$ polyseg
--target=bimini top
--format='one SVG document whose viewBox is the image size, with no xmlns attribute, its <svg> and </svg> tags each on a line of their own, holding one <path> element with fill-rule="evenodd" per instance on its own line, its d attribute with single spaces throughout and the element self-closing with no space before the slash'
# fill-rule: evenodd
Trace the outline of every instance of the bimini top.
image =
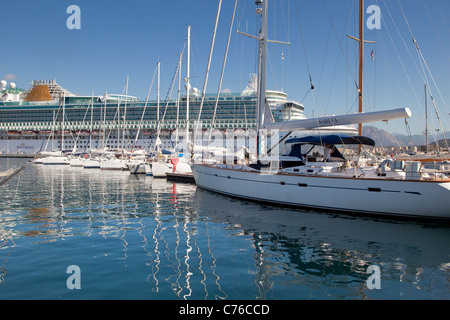
<svg viewBox="0 0 450 320">
<path fill-rule="evenodd" d="M 310 136 L 299 138 L 294 138 L 287 141 L 286 140 L 286 144 L 290 144 L 294 143 L 299 144 L 311 144 L 322 145 L 326 144 L 337 145 L 359 145 L 359 144 L 371 146 L 375 146 L 375 141 L 370 138 L 362 136 L 349 136 L 329 135 L 324 136 Z"/>
</svg>

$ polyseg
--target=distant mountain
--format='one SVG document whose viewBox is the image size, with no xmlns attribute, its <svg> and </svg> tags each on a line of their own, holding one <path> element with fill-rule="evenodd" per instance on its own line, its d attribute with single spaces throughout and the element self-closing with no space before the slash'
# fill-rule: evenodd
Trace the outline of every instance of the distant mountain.
<svg viewBox="0 0 450 320">
<path fill-rule="evenodd" d="M 439 147 L 444 148 L 448 148 L 450 145 L 450 139 L 442 139 L 436 142 L 439 146 Z"/>
<path fill-rule="evenodd" d="M 376 144 L 379 146 L 388 147 L 392 147 L 411 146 L 411 144 L 415 146 L 421 146 L 425 145 L 425 135 L 411 135 L 411 136 L 395 133 L 391 134 L 384 130 L 376 127 L 370 126 L 363 126 L 363 135 L 367 136 L 375 140 Z M 434 144 L 438 140 L 443 140 L 443 136 L 442 134 L 438 136 L 429 136 L 429 144 Z M 446 138 L 450 138 L 450 131 L 445 133 Z M 443 146 L 445 144 L 442 142 Z"/>
<path fill-rule="evenodd" d="M 426 144 L 426 140 L 424 135 L 412 135 L 410 136 L 396 133 L 392 134 L 401 142 L 401 146 L 410 146 L 412 145 L 417 146 L 424 145 Z M 432 137 L 430 137 L 429 142 L 430 144 L 432 141 Z"/>
<path fill-rule="evenodd" d="M 377 146 L 382 146 L 386 147 L 395 146 L 402 146 L 404 142 L 393 135 L 384 130 L 371 126 L 364 126 L 363 129 L 363 135 L 372 138 L 375 142 Z"/>
</svg>

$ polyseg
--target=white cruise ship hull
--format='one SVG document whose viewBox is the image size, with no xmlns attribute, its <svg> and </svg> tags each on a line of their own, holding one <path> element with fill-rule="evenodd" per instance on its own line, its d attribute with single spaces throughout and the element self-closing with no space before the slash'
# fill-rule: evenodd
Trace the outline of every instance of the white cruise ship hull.
<svg viewBox="0 0 450 320">
<path fill-rule="evenodd" d="M 259 172 L 236 170 L 238 166 L 228 166 L 228 168 L 201 164 L 193 164 L 192 169 L 197 186 L 218 193 L 240 198 L 290 206 L 316 209 L 380 215 L 446 219 L 450 219 L 450 182 L 407 181 L 359 178 L 346 178 L 280 174 L 263 174 Z"/>
</svg>

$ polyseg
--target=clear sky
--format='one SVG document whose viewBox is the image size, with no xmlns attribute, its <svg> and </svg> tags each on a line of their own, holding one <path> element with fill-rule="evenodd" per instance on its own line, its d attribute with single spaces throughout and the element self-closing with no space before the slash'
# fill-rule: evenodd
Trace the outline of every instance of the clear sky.
<svg viewBox="0 0 450 320">
<path fill-rule="evenodd" d="M 191 25 L 191 74 L 193 86 L 202 89 L 219 0 L 134 0 L 122 1 L 100 0 L 20 0 L 2 2 L 0 14 L 1 31 L 0 78 L 15 82 L 18 87 L 28 88 L 32 80 L 53 79 L 73 93 L 86 95 L 123 92 L 127 76 L 130 77 L 129 94 L 144 99 L 147 95 L 157 62 L 161 61 L 161 98 L 165 98 L 174 73 L 178 57 L 186 41 L 187 25 Z M 357 0 L 276 0 L 269 3 L 269 36 L 274 40 L 289 41 L 291 45 L 269 44 L 268 89 L 285 90 L 291 99 L 303 102 L 307 116 L 356 112 L 357 43 L 345 35 L 357 35 Z M 446 20 L 450 14 L 450 0 L 365 0 L 365 8 L 376 4 L 381 10 L 380 29 L 365 29 L 365 38 L 377 44 L 366 44 L 365 57 L 365 109 L 372 111 L 408 106 L 414 111 L 409 127 L 413 133 L 420 133 L 424 128 L 424 83 L 428 80 L 444 129 L 450 131 L 450 22 Z M 248 83 L 250 73 L 255 73 L 256 41 L 235 33 L 237 29 L 252 34 L 258 31 L 254 0 L 239 0 L 222 89 L 240 93 Z M 213 93 L 217 91 L 234 4 L 233 0 L 223 1 L 207 92 Z M 66 11 L 70 5 L 77 5 L 81 10 L 81 30 L 69 30 L 66 22 L 70 16 Z M 404 122 L 399 120 L 378 126 L 392 132 L 406 133 Z M 430 100 L 430 127 L 440 129 Z M 420 60 L 411 35 L 416 38 L 425 60 Z M 309 73 L 316 87 L 310 92 Z M 151 93 L 151 99 L 156 99 L 156 83 Z M 423 73 L 427 66 L 432 73 Z M 186 62 L 184 58 L 183 69 L 185 73 Z M 365 21 L 372 16 L 366 13 Z M 370 57 L 373 49 L 374 60 Z"/>
</svg>

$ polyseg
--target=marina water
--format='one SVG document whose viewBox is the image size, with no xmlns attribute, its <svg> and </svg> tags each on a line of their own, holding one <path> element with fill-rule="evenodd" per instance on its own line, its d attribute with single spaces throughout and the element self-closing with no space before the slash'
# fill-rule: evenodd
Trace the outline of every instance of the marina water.
<svg viewBox="0 0 450 320">
<path fill-rule="evenodd" d="M 0 299 L 118 299 L 213 300 L 217 299 L 252 300 L 423 299 L 450 299 L 450 226 L 442 224 L 406 221 L 394 221 L 347 215 L 280 208 L 233 199 L 199 189 L 193 184 L 175 183 L 142 175 L 62 166 L 33 165 L 25 159 L 0 159 L 0 170 L 27 163 L 24 172 L 1 188 L 0 234 Z M 72 273 L 67 271 L 69 266 L 78 266 L 79 290 L 68 285 Z M 378 274 L 371 274 L 372 266 L 378 267 Z M 371 286 L 372 280 L 377 282 L 378 288 Z"/>
</svg>

